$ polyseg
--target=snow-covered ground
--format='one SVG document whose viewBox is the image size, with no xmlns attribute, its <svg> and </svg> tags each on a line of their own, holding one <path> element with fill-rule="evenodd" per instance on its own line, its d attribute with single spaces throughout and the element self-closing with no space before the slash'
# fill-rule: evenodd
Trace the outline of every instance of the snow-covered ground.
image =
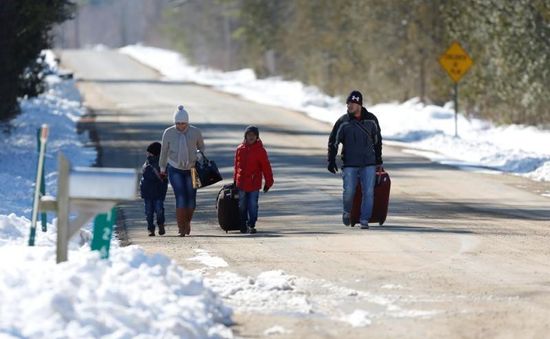
<svg viewBox="0 0 550 339">
<path fill-rule="evenodd" d="M 459 114 L 458 121 L 459 138 L 454 137 L 454 112 L 452 105 L 440 106 L 422 104 L 416 98 L 403 103 L 388 103 L 373 105 L 368 107 L 379 119 L 385 142 L 401 144 L 409 148 L 414 152 L 440 162 L 470 168 L 489 169 L 521 175 L 540 181 L 550 181 L 550 131 L 519 125 L 497 126 L 479 119 L 469 119 Z M 239 95 L 246 99 L 260 103 L 279 106 L 303 112 L 318 120 L 332 123 L 345 112 L 344 98 L 332 97 L 323 94 L 319 89 L 294 81 L 286 81 L 279 78 L 257 79 L 253 71 L 249 69 L 227 72 L 192 66 L 178 53 L 172 51 L 137 45 L 121 48 L 120 51 L 157 70 L 169 81 L 189 81 L 214 87 L 219 90 Z"/>
<path fill-rule="evenodd" d="M 353 327 L 366 327 L 382 319 L 432 319 L 445 313 L 444 306 L 454 302 L 467 300 L 473 306 L 481 302 L 491 301 L 512 302 L 515 297 L 498 298 L 492 295 L 480 296 L 467 295 L 460 291 L 451 291 L 444 295 L 416 293 L 406 286 L 388 283 L 378 285 L 374 282 L 359 279 L 354 282 L 360 289 L 345 287 L 333 282 L 320 279 L 313 279 L 292 275 L 280 270 L 266 271 L 254 276 L 245 276 L 231 272 L 231 267 L 223 259 L 205 250 L 197 251 L 202 259 L 197 261 L 204 266 L 199 270 L 205 277 L 205 283 L 221 296 L 227 304 L 239 312 L 268 315 L 283 315 L 297 318 L 310 317 L 337 322 Z M 277 325 L 264 329 L 264 335 L 292 334 L 291 330 Z M 463 312 L 474 311 L 467 308 Z M 222 266 L 217 263 L 226 263 Z"/>
<path fill-rule="evenodd" d="M 184 270 L 168 257 L 161 255 L 148 255 L 140 247 L 132 246 L 122 248 L 113 243 L 110 260 L 101 260 L 97 252 L 90 251 L 91 233 L 85 229 L 71 240 L 68 262 L 57 265 L 55 261 L 55 248 L 56 238 L 55 219 L 51 220 L 46 233 L 38 231 L 34 248 L 27 246 L 29 232 L 33 185 L 36 168 L 36 131 L 44 122 L 50 125 L 50 133 L 46 161 L 47 194 L 55 195 L 57 154 L 62 151 L 74 165 L 85 166 L 92 164 L 96 156 L 95 151 L 82 147 L 87 135 L 77 136 L 76 123 L 84 111 L 73 81 L 60 79 L 54 75 L 48 78 L 50 90 L 36 98 L 20 100 L 22 113 L 10 123 L 1 125 L 3 146 L 0 151 L 3 160 L 0 164 L 0 193 L 4 199 L 0 209 L 0 312 L 0 338 L 93 338 L 97 337 L 136 338 L 229 338 L 233 336 L 230 328 L 232 311 L 212 289 L 206 287 L 200 274 Z M 52 63 L 53 55 L 48 52 L 48 58 Z"/>
</svg>

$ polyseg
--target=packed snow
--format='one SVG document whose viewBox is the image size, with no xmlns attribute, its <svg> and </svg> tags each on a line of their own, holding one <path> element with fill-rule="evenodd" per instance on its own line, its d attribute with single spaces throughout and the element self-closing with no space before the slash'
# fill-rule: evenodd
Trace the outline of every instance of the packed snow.
<svg viewBox="0 0 550 339">
<path fill-rule="evenodd" d="M 367 292 L 339 286 L 327 281 L 304 278 L 288 274 L 281 270 L 261 272 L 256 277 L 244 276 L 228 271 L 218 271 L 213 274 L 206 274 L 205 283 L 221 296 L 231 307 L 240 312 L 282 315 L 297 317 L 313 315 L 319 318 L 342 322 L 353 327 L 364 327 L 370 325 L 374 319 L 390 318 L 415 318 L 426 319 L 441 314 L 439 310 L 425 310 L 408 307 L 409 300 L 398 294 Z M 415 296 L 411 296 L 411 300 L 422 300 Z M 369 310 L 359 309 L 360 306 Z"/>
<path fill-rule="evenodd" d="M 265 330 L 263 334 L 266 336 L 271 336 L 278 335 L 289 334 L 293 332 L 288 330 L 287 330 L 283 327 L 279 325 L 275 325 Z"/>
<path fill-rule="evenodd" d="M 540 181 L 550 181 L 550 131 L 522 125 L 495 126 L 489 122 L 477 119 L 469 119 L 462 114 L 458 116 L 458 137 L 454 137 L 454 110 L 451 105 L 439 106 L 422 104 L 417 98 L 403 103 L 386 103 L 369 106 L 368 110 L 376 114 L 380 122 L 383 136 L 386 142 L 401 143 L 407 147 L 428 151 L 422 154 L 436 161 L 465 168 L 479 167 L 516 174 Z M 345 112 L 344 98 L 332 97 L 324 94 L 317 88 L 305 85 L 297 81 L 287 81 L 277 77 L 258 80 L 253 70 L 248 69 L 226 72 L 191 65 L 182 55 L 173 51 L 138 45 L 125 46 L 120 51 L 157 70 L 169 81 L 187 81 L 214 87 L 219 90 L 239 95 L 244 98 L 255 102 L 278 106 L 304 112 L 316 119 L 332 123 Z"/>
<path fill-rule="evenodd" d="M 198 262 L 210 268 L 212 268 L 227 267 L 228 265 L 226 261 L 223 258 L 212 256 L 208 253 L 208 251 L 200 249 L 196 249 L 195 251 L 197 255 L 188 259 L 189 261 L 193 261 Z"/>
<path fill-rule="evenodd" d="M 125 338 L 139 337 L 190 338 L 231 338 L 232 311 L 215 292 L 205 286 L 202 278 L 198 273 L 187 271 L 164 255 L 147 255 L 141 248 L 134 246 L 121 248 L 114 241 L 108 261 L 100 259 L 99 254 L 90 250 L 91 232 L 84 228 L 70 241 L 68 262 L 56 265 L 56 220 L 50 216 L 47 232 L 37 231 L 35 247 L 28 246 L 33 186 L 36 173 L 37 155 L 37 130 L 44 122 L 50 125 L 50 131 L 45 164 L 47 194 L 56 195 L 57 154 L 62 151 L 74 166 L 90 166 L 96 159 L 96 151 L 83 147 L 88 135 L 78 135 L 76 125 L 84 111 L 74 82 L 52 75 L 48 77 L 49 90 L 37 98 L 20 100 L 22 113 L 10 122 L 1 124 L 4 147 L 0 150 L 3 160 L 0 164 L 0 178 L 3 184 L 0 188 L 4 203 L 0 206 L 0 257 L 4 258 L 0 263 L 0 338 L 21 338 L 34 337 L 51 338 L 102 337 Z M 52 72 L 56 71 L 53 53 L 47 52 L 47 59 L 51 64 Z"/>
<path fill-rule="evenodd" d="M 354 327 L 364 327 L 370 325 L 372 322 L 371 317 L 372 317 L 368 311 L 362 310 L 355 310 L 354 312 L 348 315 L 343 316 L 340 320 L 347 322 Z"/>
</svg>

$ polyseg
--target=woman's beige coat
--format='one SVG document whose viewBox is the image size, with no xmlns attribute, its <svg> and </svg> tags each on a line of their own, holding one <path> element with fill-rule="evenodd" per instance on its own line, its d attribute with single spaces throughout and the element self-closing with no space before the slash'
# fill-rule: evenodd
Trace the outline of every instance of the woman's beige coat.
<svg viewBox="0 0 550 339">
<path fill-rule="evenodd" d="M 183 170 L 189 170 L 195 166 L 195 162 L 197 158 L 197 150 L 204 152 L 205 148 L 204 142 L 201 131 L 196 126 L 189 125 L 184 132 L 178 131 L 175 126 L 171 126 L 164 131 L 162 138 L 162 144 L 159 164 L 162 172 L 166 172 L 166 167 L 168 163 L 173 167 Z M 188 156 L 189 161 L 187 165 L 178 164 L 179 140 L 180 137 L 185 137 L 187 142 L 189 157 Z"/>
</svg>

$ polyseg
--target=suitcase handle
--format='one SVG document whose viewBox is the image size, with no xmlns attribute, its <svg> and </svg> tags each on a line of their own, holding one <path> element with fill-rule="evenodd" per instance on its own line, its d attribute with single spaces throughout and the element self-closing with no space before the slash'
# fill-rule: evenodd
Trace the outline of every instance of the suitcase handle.
<svg viewBox="0 0 550 339">
<path fill-rule="evenodd" d="M 228 185 L 224 185 L 220 190 L 217 196 L 216 197 L 216 203 L 215 205 L 217 210 L 217 207 L 219 199 L 220 193 L 226 189 L 226 188 L 224 187 Z M 234 194 L 234 190 L 236 190 L 237 189 L 235 184 L 231 184 L 231 188 L 230 188 L 232 197 Z"/>
<path fill-rule="evenodd" d="M 382 179 L 382 175 L 380 174 L 386 173 L 382 165 L 378 165 L 380 166 L 377 166 L 376 175 L 377 179 L 376 181 L 376 185 L 378 185 L 380 184 Z"/>
</svg>

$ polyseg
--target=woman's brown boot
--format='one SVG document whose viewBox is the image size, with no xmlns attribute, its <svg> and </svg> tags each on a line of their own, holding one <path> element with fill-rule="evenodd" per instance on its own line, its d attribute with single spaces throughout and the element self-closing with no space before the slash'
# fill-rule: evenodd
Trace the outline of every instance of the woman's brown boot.
<svg viewBox="0 0 550 339">
<path fill-rule="evenodd" d="M 186 208 L 186 214 L 185 214 L 187 219 L 186 220 L 186 234 L 189 235 L 190 235 L 191 227 L 191 223 L 195 209 L 193 208 Z"/>
<path fill-rule="evenodd" d="M 182 237 L 184 237 L 186 233 L 186 226 L 185 226 L 187 222 L 187 212 L 185 208 L 176 208 L 176 216 L 178 228 L 178 235 Z"/>
</svg>

